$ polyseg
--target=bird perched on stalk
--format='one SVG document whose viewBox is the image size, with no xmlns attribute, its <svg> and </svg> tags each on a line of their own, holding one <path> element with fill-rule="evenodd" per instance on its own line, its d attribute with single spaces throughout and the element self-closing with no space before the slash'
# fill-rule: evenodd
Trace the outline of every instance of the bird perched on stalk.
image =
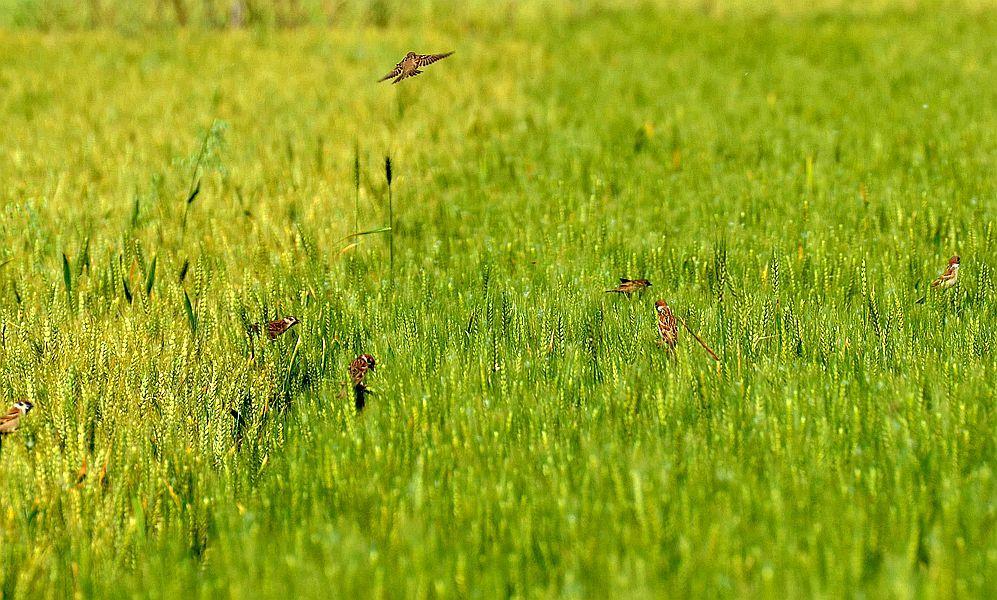
<svg viewBox="0 0 997 600">
<path fill-rule="evenodd" d="M 33 408 L 34 404 L 27 400 L 22 400 L 17 402 L 2 416 L 0 416 L 0 434 L 10 434 L 17 430 L 20 424 L 21 419 L 29 413 Z"/>
<path fill-rule="evenodd" d="M 677 325 L 681 324 L 712 359 L 719 362 L 720 358 L 689 326 L 682 318 L 674 314 L 668 304 L 663 300 L 658 300 L 655 304 L 657 319 L 657 326 L 659 337 L 658 345 L 665 345 L 670 355 L 674 356 L 674 352 L 679 339 L 679 329 Z"/>
<path fill-rule="evenodd" d="M 941 275 L 931 282 L 931 288 L 940 288 L 945 289 L 950 288 L 956 285 L 958 281 L 958 276 L 960 264 L 960 257 L 957 255 L 950 257 L 946 268 Z"/>
<path fill-rule="evenodd" d="M 620 278 L 620 284 L 614 289 L 606 290 L 606 293 L 616 293 L 623 294 L 629 297 L 634 293 L 643 291 L 652 286 L 651 282 L 646 279 L 636 279 Z"/>
<path fill-rule="evenodd" d="M 355 407 L 358 413 L 364 409 L 366 402 L 366 396 L 372 392 L 366 387 L 365 379 L 368 371 L 374 371 L 376 364 L 375 358 L 371 355 L 366 353 L 360 355 L 349 364 L 349 372 L 354 391 Z"/>
<path fill-rule="evenodd" d="M 940 276 L 933 280 L 930 285 L 932 289 L 946 289 L 954 287 L 958 282 L 958 277 L 960 265 L 960 256 L 955 255 L 950 258 L 946 267 Z M 927 296 L 925 295 L 920 298 L 916 303 L 923 303 Z"/>
<path fill-rule="evenodd" d="M 664 300 L 659 300 L 655 302 L 655 307 L 657 318 L 657 328 L 659 336 L 659 345 L 665 345 L 669 354 L 673 354 L 679 339 L 679 333 L 678 322 L 672 310 Z"/>
<path fill-rule="evenodd" d="M 407 78 L 417 76 L 423 72 L 420 68 L 429 65 L 452 55 L 453 51 L 447 53 L 422 55 L 410 51 L 406 55 L 395 67 L 391 72 L 379 80 L 379 83 L 393 78 L 393 85 Z"/>
</svg>

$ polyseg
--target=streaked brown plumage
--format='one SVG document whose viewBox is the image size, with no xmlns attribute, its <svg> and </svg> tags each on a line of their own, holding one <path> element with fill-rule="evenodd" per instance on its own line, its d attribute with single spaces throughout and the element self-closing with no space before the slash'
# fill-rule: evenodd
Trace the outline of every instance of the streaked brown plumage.
<svg viewBox="0 0 997 600">
<path fill-rule="evenodd" d="M 655 308 L 657 316 L 657 327 L 660 339 L 658 343 L 667 346 L 667 350 L 670 352 L 674 351 L 679 339 L 679 332 L 678 321 L 670 308 L 664 300 L 658 300 L 655 304 Z"/>
<path fill-rule="evenodd" d="M 630 297 L 633 293 L 642 291 L 652 286 L 651 282 L 646 279 L 636 279 L 620 278 L 620 283 L 616 289 L 606 290 L 606 293 L 619 293 Z"/>
<path fill-rule="evenodd" d="M 947 266 L 943 273 L 931 283 L 931 288 L 949 288 L 955 286 L 958 280 L 958 276 L 960 264 L 960 257 L 956 255 L 950 258 Z"/>
<path fill-rule="evenodd" d="M 413 77 L 422 73 L 420 68 L 441 60 L 453 54 L 453 52 L 438 54 L 421 55 L 411 51 L 406 54 L 406 55 L 395 67 L 391 72 L 379 80 L 379 83 L 393 78 L 393 85 L 398 83 L 406 78 Z"/>
<path fill-rule="evenodd" d="M 368 370 L 373 371 L 376 365 L 376 362 L 373 356 L 369 354 L 361 354 L 349 364 L 349 371 L 352 383 L 354 386 L 363 384 L 366 374 Z"/>
<path fill-rule="evenodd" d="M 267 324 L 267 335 L 269 339 L 273 340 L 290 330 L 295 325 L 301 321 L 292 315 L 278 320 L 272 321 Z"/>
<path fill-rule="evenodd" d="M 946 267 L 942 274 L 931 282 L 930 289 L 946 289 L 954 287 L 957 284 L 960 265 L 960 256 L 955 255 L 950 258 Z M 927 299 L 927 293 L 915 301 L 918 305 L 924 303 Z"/>
<path fill-rule="evenodd" d="M 17 430 L 20 424 L 21 419 L 32 410 L 33 404 L 29 401 L 23 400 L 17 402 L 2 416 L 0 416 L 0 434 L 10 434 Z"/>
<path fill-rule="evenodd" d="M 373 356 L 365 353 L 359 356 L 350 363 L 349 370 L 354 392 L 355 408 L 358 413 L 363 411 L 365 407 L 367 395 L 373 393 L 366 387 L 365 378 L 367 372 L 375 370 L 376 362 Z"/>
</svg>

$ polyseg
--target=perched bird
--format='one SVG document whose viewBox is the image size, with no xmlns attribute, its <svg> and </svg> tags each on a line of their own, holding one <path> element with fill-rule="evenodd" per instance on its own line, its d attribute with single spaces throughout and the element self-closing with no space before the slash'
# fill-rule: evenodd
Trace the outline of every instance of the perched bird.
<svg viewBox="0 0 997 600">
<path fill-rule="evenodd" d="M 368 370 L 373 371 L 375 368 L 376 362 L 373 356 L 369 354 L 361 354 L 349 365 L 349 371 L 354 390 L 355 408 L 358 413 L 364 409 L 367 395 L 372 393 L 367 387 L 364 380 Z"/>
<path fill-rule="evenodd" d="M 664 300 L 658 300 L 655 304 L 655 308 L 657 316 L 657 327 L 660 339 L 659 344 L 666 345 L 669 352 L 673 352 L 678 342 L 679 334 L 678 321 L 670 308 Z"/>
<path fill-rule="evenodd" d="M 373 356 L 369 354 L 361 354 L 349 364 L 349 371 L 352 383 L 355 386 L 364 384 L 364 379 L 368 370 L 373 371 L 375 368 L 376 362 Z"/>
<path fill-rule="evenodd" d="M 34 405 L 29 401 L 23 400 L 17 402 L 2 416 L 0 416 L 0 434 L 10 434 L 17 430 L 20 424 L 21 419 L 31 411 Z"/>
<path fill-rule="evenodd" d="M 620 283 L 616 289 L 606 290 L 606 293 L 617 293 L 624 294 L 629 298 L 633 293 L 642 291 L 652 286 L 651 282 L 646 279 L 636 279 L 620 278 Z"/>
<path fill-rule="evenodd" d="M 957 284 L 960 264 L 960 257 L 956 255 L 950 258 L 946 267 L 942 274 L 931 282 L 930 286 L 934 289 L 947 289 L 953 287 Z M 918 299 L 916 303 L 921 304 L 926 301 L 926 295 Z"/>
<path fill-rule="evenodd" d="M 443 59 L 453 54 L 453 52 L 438 54 L 421 55 L 411 51 L 406 54 L 406 55 L 395 67 L 391 72 L 379 80 L 380 83 L 389 79 L 394 79 L 392 83 L 396 84 L 407 78 L 416 76 L 422 73 L 421 68 Z"/>
<path fill-rule="evenodd" d="M 299 323 L 299 319 L 293 316 L 289 316 L 278 320 L 272 321 L 267 324 L 267 335 L 269 339 L 273 340 L 285 333 L 295 325 Z"/>
<path fill-rule="evenodd" d="M 958 279 L 958 275 L 960 264 L 960 257 L 956 255 L 950 258 L 947 266 L 943 273 L 931 283 L 931 288 L 950 288 L 956 285 Z"/>
</svg>

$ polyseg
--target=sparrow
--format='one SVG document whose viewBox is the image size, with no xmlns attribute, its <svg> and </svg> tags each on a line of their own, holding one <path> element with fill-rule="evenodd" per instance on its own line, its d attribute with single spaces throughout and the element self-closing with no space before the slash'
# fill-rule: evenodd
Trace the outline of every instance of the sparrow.
<svg viewBox="0 0 997 600">
<path fill-rule="evenodd" d="M 373 371 L 375 368 L 376 362 L 373 356 L 369 354 L 361 354 L 349 364 L 349 371 L 351 379 L 354 386 L 363 385 L 365 376 L 368 370 Z"/>
<path fill-rule="evenodd" d="M 657 328 L 660 339 L 658 344 L 666 345 L 669 352 L 673 352 L 678 342 L 679 336 L 679 332 L 678 321 L 670 308 L 664 300 L 658 300 L 655 304 L 655 308 L 657 316 Z"/>
<path fill-rule="evenodd" d="M 368 370 L 374 371 L 376 362 L 373 356 L 369 354 L 362 354 L 352 361 L 349 367 L 350 376 L 353 384 L 354 397 L 355 401 L 355 409 L 358 413 L 362 412 L 366 404 L 366 396 L 371 393 L 364 381 L 365 376 Z"/>
<path fill-rule="evenodd" d="M 269 322 L 266 327 L 268 339 L 274 340 L 281 335 L 285 333 L 294 326 L 300 322 L 298 318 L 293 316 L 289 316 L 281 319 Z"/>
<path fill-rule="evenodd" d="M 954 254 L 949 260 L 946 268 L 941 275 L 931 282 L 930 287 L 934 289 L 938 288 L 945 289 L 953 287 L 957 284 L 960 261 L 960 257 Z M 927 294 L 916 300 L 916 304 L 923 304 L 927 298 Z"/>
<path fill-rule="evenodd" d="M 931 283 L 931 288 L 950 288 L 956 285 L 958 279 L 958 275 L 960 264 L 960 257 L 956 255 L 950 258 L 947 266 L 943 273 Z"/>
<path fill-rule="evenodd" d="M 31 411 L 34 405 L 29 401 L 23 400 L 17 402 L 2 416 L 0 416 L 0 434 L 10 434 L 17 430 L 20 424 L 20 420 Z"/>
<path fill-rule="evenodd" d="M 629 298 L 633 293 L 645 290 L 647 288 L 652 286 L 651 282 L 646 279 L 636 279 L 620 278 L 620 283 L 616 289 L 606 290 L 606 293 L 617 293 L 624 294 Z"/>
<path fill-rule="evenodd" d="M 441 54 L 420 55 L 410 51 L 406 55 L 395 67 L 391 72 L 379 80 L 380 83 L 389 79 L 394 79 L 392 83 L 396 84 L 407 78 L 416 76 L 422 73 L 419 67 L 424 67 L 452 55 L 453 51 Z"/>
</svg>

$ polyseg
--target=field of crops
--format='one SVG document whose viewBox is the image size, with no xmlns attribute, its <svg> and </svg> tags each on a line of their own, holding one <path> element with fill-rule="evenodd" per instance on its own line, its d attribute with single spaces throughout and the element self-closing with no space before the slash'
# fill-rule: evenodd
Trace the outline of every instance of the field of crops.
<svg viewBox="0 0 997 600">
<path fill-rule="evenodd" d="M 591 2 L 489 10 L 487 3 L 419 17 L 241 28 L 126 26 L 104 5 L 106 24 L 56 26 L 66 15 L 31 12 L 32 0 L 2 0 L 0 13 L 0 409 L 27 398 L 35 407 L 0 446 L 0 597 L 158 597 L 985 597 L 997 594 L 997 272 L 997 6 L 884 4 L 876 10 L 722 11 Z M 714 362 L 684 329 L 673 357 L 657 342 L 654 301 L 666 301 L 721 358 Z M 457 53 L 398 85 L 376 82 L 408 51 Z M 361 352 L 377 357 L 366 410 L 356 415 L 347 366 Z M 247 334 L 247 325 L 292 315 L 302 322 L 274 341 Z M 962 256 L 960 283 L 947 291 L 928 288 L 953 253 Z M 653 287 L 631 297 L 605 293 L 621 277 L 647 277 Z"/>
</svg>

